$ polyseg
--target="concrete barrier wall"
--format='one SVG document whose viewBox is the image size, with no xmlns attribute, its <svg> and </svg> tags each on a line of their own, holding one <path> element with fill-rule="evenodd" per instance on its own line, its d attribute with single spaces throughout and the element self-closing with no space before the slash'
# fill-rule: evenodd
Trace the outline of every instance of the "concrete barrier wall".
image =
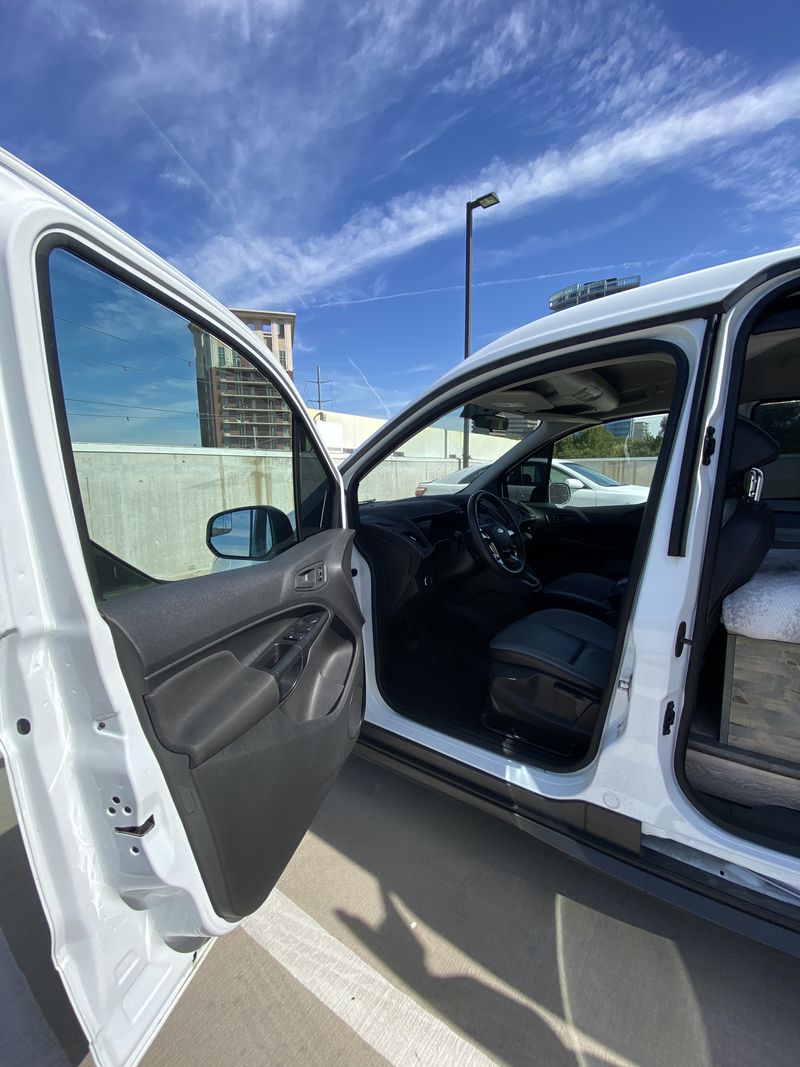
<svg viewBox="0 0 800 1067">
<path fill-rule="evenodd" d="M 582 458 L 571 460 L 567 459 L 566 462 L 575 462 L 617 481 L 622 484 L 632 484 L 644 486 L 651 486 L 657 457 L 637 457 L 632 459 L 618 458 Z"/>
<path fill-rule="evenodd" d="M 77 469 L 92 538 L 116 555 L 155 577 L 174 580 L 208 572 L 214 560 L 205 544 L 206 523 L 212 514 L 230 508 L 268 502 L 289 514 L 293 512 L 291 457 L 284 452 L 258 452 L 240 450 L 80 444 L 75 447 Z M 359 494 L 362 499 L 392 500 L 412 496 L 419 482 L 434 480 L 460 468 L 455 456 L 391 456 L 366 477 Z M 655 459 L 616 460 L 588 459 L 579 462 L 622 482 L 650 485 Z M 493 461 L 492 451 L 498 452 L 509 442 L 488 438 L 472 438 L 477 443 L 472 455 L 473 464 Z M 444 442 L 434 437 L 437 446 Z"/>
<path fill-rule="evenodd" d="M 205 545 L 206 523 L 212 514 L 229 508 L 269 502 L 287 513 L 294 511 L 291 457 L 284 452 L 249 452 L 244 450 L 194 449 L 79 444 L 75 446 L 76 465 L 90 532 L 96 542 L 153 577 L 174 580 L 208 572 L 215 559 Z"/>
<path fill-rule="evenodd" d="M 399 500 L 413 495 L 419 483 L 438 479 L 460 468 L 456 459 L 426 459 L 394 457 L 385 461 L 367 475 L 359 486 L 358 495 L 360 501 L 375 500 Z"/>
</svg>

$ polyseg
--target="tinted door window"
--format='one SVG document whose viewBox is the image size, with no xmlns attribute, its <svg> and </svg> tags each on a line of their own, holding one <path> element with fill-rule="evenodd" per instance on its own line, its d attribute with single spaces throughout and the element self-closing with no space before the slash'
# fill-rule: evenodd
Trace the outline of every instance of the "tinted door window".
<svg viewBox="0 0 800 1067">
<path fill-rule="evenodd" d="M 89 536 L 101 550 L 94 552 L 105 593 L 132 587 L 135 573 L 166 582 L 205 574 L 220 564 L 206 545 L 207 524 L 212 515 L 254 505 L 269 506 L 269 521 L 264 542 L 266 555 L 273 556 L 332 522 L 332 489 L 325 468 L 275 382 L 246 357 L 199 326 L 95 266 L 60 248 L 48 257 L 53 323 L 70 435 Z M 301 528 L 295 514 L 300 503 Z"/>
</svg>

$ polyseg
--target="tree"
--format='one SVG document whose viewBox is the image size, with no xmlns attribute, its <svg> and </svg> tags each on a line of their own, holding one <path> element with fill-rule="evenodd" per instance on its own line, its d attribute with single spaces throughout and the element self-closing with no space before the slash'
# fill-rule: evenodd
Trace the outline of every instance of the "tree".
<svg viewBox="0 0 800 1067">
<path fill-rule="evenodd" d="M 634 437 L 617 436 L 605 426 L 593 426 L 565 437 L 556 443 L 553 456 L 564 459 L 593 458 L 654 457 L 659 454 L 663 442 L 667 419 L 664 415 L 657 435 L 652 435 L 648 429 Z"/>
<path fill-rule="evenodd" d="M 557 458 L 624 457 L 624 439 L 616 436 L 604 426 L 594 426 L 570 435 L 556 442 L 553 455 Z"/>
</svg>

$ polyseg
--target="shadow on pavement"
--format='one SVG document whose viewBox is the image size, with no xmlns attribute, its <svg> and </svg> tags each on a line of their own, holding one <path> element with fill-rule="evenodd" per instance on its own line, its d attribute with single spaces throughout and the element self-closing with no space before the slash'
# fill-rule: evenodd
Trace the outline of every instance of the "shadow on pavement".
<svg viewBox="0 0 800 1067">
<path fill-rule="evenodd" d="M 800 962 L 671 908 L 589 870 L 500 821 L 356 758 L 352 759 L 316 819 L 311 831 L 379 881 L 385 916 L 374 925 L 341 908 L 336 914 L 367 950 L 440 1015 L 500 1059 L 513 1064 L 634 1063 L 645 1067 L 718 1064 L 795 1064 L 800 1046 L 800 1015 L 796 1008 Z M 431 932 L 424 945 L 401 910 Z M 574 1049 L 571 1027 L 579 1032 L 578 1048 Z"/>
</svg>

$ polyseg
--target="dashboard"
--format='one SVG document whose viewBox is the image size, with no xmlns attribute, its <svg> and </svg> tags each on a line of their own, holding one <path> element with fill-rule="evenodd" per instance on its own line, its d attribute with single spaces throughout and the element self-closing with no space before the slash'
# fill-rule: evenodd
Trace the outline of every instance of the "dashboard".
<svg viewBox="0 0 800 1067">
<path fill-rule="evenodd" d="M 382 603 L 392 617 L 425 608 L 425 602 L 448 584 L 467 579 L 484 568 L 472 546 L 467 517 L 468 493 L 455 496 L 417 497 L 396 501 L 364 503 L 360 505 L 356 542 L 372 564 Z M 547 504 L 530 504 L 504 499 L 528 542 L 561 532 L 565 527 L 579 525 L 587 521 L 581 510 Z"/>
<path fill-rule="evenodd" d="M 419 606 L 443 585 L 479 566 L 469 547 L 465 499 L 458 502 L 445 498 L 415 498 L 399 501 L 369 503 L 360 505 L 356 542 L 375 566 L 375 576 L 381 588 L 383 602 L 391 615 L 396 615 L 413 605 Z"/>
</svg>

